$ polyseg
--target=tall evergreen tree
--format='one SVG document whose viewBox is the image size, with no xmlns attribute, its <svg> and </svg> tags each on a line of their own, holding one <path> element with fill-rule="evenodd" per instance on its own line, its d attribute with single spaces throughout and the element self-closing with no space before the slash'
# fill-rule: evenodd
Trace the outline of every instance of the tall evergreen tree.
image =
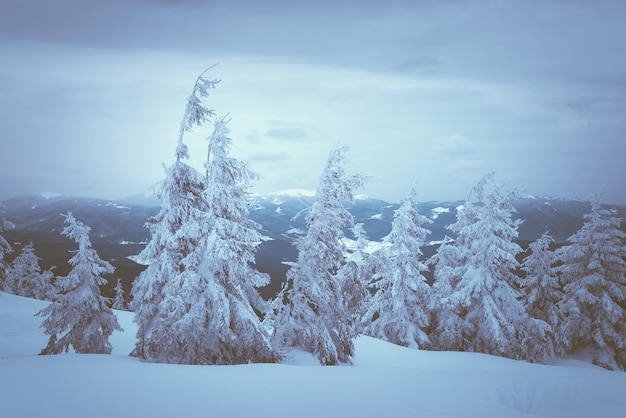
<svg viewBox="0 0 626 418">
<path fill-rule="evenodd" d="M 365 316 L 366 320 L 374 318 L 365 328 L 365 334 L 400 345 L 413 348 L 425 347 L 430 342 L 426 332 L 429 325 L 428 307 L 430 295 L 430 288 L 423 274 L 428 268 L 421 259 L 423 255 L 421 249 L 430 231 L 422 226 L 431 221 L 419 213 L 417 201 L 417 190 L 414 184 L 408 197 L 404 199 L 399 209 L 395 212 L 391 231 L 382 241 L 387 245 L 380 250 L 381 263 L 373 284 L 377 289 L 369 308 Z"/>
<path fill-rule="evenodd" d="M 365 179 L 362 175 L 350 175 L 345 172 L 347 146 L 332 150 L 322 174 L 313 204 L 306 218 L 308 229 L 306 236 L 299 238 L 295 244 L 299 252 L 297 260 L 286 273 L 289 286 L 284 295 L 285 300 L 274 318 L 274 332 L 272 336 L 273 345 L 280 348 L 291 347 L 298 347 L 313 353 L 323 365 L 333 365 L 349 361 L 354 352 L 354 340 L 356 333 L 351 321 L 351 316 L 346 308 L 342 294 L 342 287 L 337 274 L 345 260 L 345 248 L 343 228 L 353 226 L 353 217 L 342 204 L 352 200 L 355 188 L 362 186 Z"/>
<path fill-rule="evenodd" d="M 462 263 L 456 267 L 455 276 L 459 278 L 448 297 L 444 297 L 442 301 L 449 309 L 449 314 L 458 317 L 453 321 L 458 328 L 455 331 L 459 336 L 457 349 L 491 354 L 520 359 L 535 360 L 525 348 L 526 342 L 548 331 L 549 327 L 545 322 L 537 319 L 529 318 L 519 300 L 519 280 L 513 271 L 520 266 L 515 257 L 522 249 L 512 240 L 517 237 L 518 223 L 512 220 L 514 210 L 507 195 L 494 180 L 494 173 L 489 173 L 474 188 L 472 192 L 481 206 L 471 204 L 470 209 L 475 209 L 475 222 L 463 226 L 463 246 L 459 247 Z M 438 323 L 438 327 L 445 326 L 445 323 Z"/>
<path fill-rule="evenodd" d="M 36 256 L 32 241 L 25 246 L 17 257 L 12 262 L 7 277 L 7 287 L 16 295 L 43 300 L 51 300 L 55 294 L 55 289 L 52 280 L 54 276 L 53 272 L 54 266 L 47 270 L 42 272 L 39 263 L 40 259 Z"/>
<path fill-rule="evenodd" d="M 107 338 L 116 330 L 122 331 L 112 310 L 108 307 L 106 298 L 101 295 L 99 286 L 107 283 L 102 275 L 113 273 L 114 269 L 108 262 L 101 260 L 91 245 L 89 237 L 90 228 L 74 218 L 70 212 L 65 217 L 65 227 L 61 233 L 78 243 L 78 249 L 69 261 L 73 268 L 67 276 L 56 278 L 59 294 L 56 299 L 35 315 L 45 317 L 41 325 L 50 336 L 48 344 L 40 354 L 57 354 L 63 351 L 67 352 L 71 345 L 77 353 L 110 354 L 112 348 Z"/>
<path fill-rule="evenodd" d="M 187 148 L 182 141 L 183 135 L 193 127 L 202 125 L 213 113 L 202 105 L 200 98 L 208 95 L 207 89 L 213 87 L 218 81 L 205 79 L 202 74 L 196 82 L 193 93 L 188 100 L 180 131 L 176 162 L 169 170 L 159 192 L 163 210 L 150 223 L 152 239 L 140 257 L 151 263 L 138 279 L 133 288 L 133 306 L 139 326 L 138 340 L 133 353 L 151 361 L 198 364 L 226 364 L 275 361 L 277 357 L 271 347 L 269 335 L 257 316 L 269 310 L 256 288 L 269 282 L 268 276 L 253 269 L 254 253 L 261 240 L 259 225 L 248 219 L 247 201 L 249 182 L 257 177 L 242 162 L 228 156 L 231 142 L 226 119 L 216 120 L 214 133 L 210 136 L 205 178 L 181 160 L 188 158 Z"/>
<path fill-rule="evenodd" d="M 557 258 L 562 264 L 557 268 L 565 294 L 560 306 L 565 316 L 564 330 L 571 344 L 570 351 L 591 350 L 593 363 L 612 370 L 626 370 L 626 249 L 624 242 L 626 235 L 620 228 L 621 221 L 608 209 L 603 209 L 597 198 L 592 201 L 591 211 L 581 229 L 568 239 L 570 244 L 557 250 Z"/>
<path fill-rule="evenodd" d="M 157 186 L 155 193 L 161 204 L 161 211 L 149 220 L 147 224 L 152 239 L 138 256 L 138 261 L 149 265 L 133 282 L 131 309 L 135 314 L 135 321 L 138 326 L 136 347 L 131 354 L 146 359 L 158 359 L 162 349 L 158 340 L 161 336 L 154 334 L 154 327 L 161 316 L 167 316 L 167 312 L 160 312 L 160 306 L 163 301 L 163 288 L 168 281 L 184 273 L 185 267 L 183 259 L 191 253 L 198 243 L 196 238 L 189 235 L 186 230 L 188 225 L 196 225 L 204 212 L 206 205 L 203 195 L 206 181 L 199 172 L 185 162 L 189 157 L 188 147 L 183 141 L 184 134 L 201 125 L 215 113 L 202 105 L 201 99 L 208 96 L 210 89 L 214 88 L 218 81 L 204 77 L 206 71 L 197 78 L 192 92 L 187 101 L 179 132 L 175 156 L 176 160 L 171 166 L 165 169 L 165 179 Z"/>
<path fill-rule="evenodd" d="M 551 329 L 538 337 L 536 341 L 529 341 L 526 345 L 529 350 L 534 351 L 530 356 L 541 362 L 545 362 L 564 353 L 566 342 L 562 329 L 563 316 L 558 306 L 563 294 L 553 267 L 555 263 L 555 253 L 549 248 L 554 239 L 545 233 L 538 239 L 529 245 L 530 254 L 524 260 L 521 267 L 525 274 L 522 284 L 524 293 L 523 301 L 526 311 L 530 317 L 540 319 L 546 322 Z"/>
<path fill-rule="evenodd" d="M 194 245 L 182 260 L 183 271 L 166 282 L 163 291 L 164 299 L 159 308 L 166 313 L 155 324 L 155 334 L 159 336 L 160 349 L 155 359 L 161 361 L 198 364 L 228 364 L 275 361 L 277 356 L 271 347 L 269 334 L 261 323 L 258 314 L 267 312 L 268 307 L 255 288 L 269 283 L 269 276 L 259 272 L 253 268 L 255 250 L 262 238 L 259 232 L 260 226 L 248 218 L 247 191 L 250 181 L 257 177 L 242 162 L 228 156 L 231 141 L 226 120 L 220 119 L 215 122 L 215 130 L 209 141 L 211 159 L 207 164 L 207 185 L 202 194 L 205 206 L 197 221 L 191 221 L 182 226 L 185 235 L 193 241 Z"/>
<path fill-rule="evenodd" d="M 457 235 L 455 240 L 447 238 L 439 247 L 436 254 L 428 261 L 434 265 L 434 281 L 432 287 L 429 309 L 431 316 L 430 339 L 432 348 L 440 350 L 462 351 L 465 346 L 464 337 L 460 331 L 463 327 L 461 318 L 457 313 L 449 298 L 463 276 L 469 260 L 469 247 L 473 238 L 470 234 L 470 226 L 477 222 L 480 208 L 468 200 L 464 205 L 457 207 L 457 218 L 456 222 L 446 227 Z"/>
<path fill-rule="evenodd" d="M 371 297 L 369 285 L 376 270 L 376 257 L 366 253 L 365 249 L 368 243 L 362 223 L 354 224 L 352 231 L 356 239 L 356 248 L 347 257 L 345 263 L 338 272 L 338 277 L 341 285 L 344 303 L 347 310 L 351 318 L 351 323 L 356 333 L 362 333 L 362 319 L 371 302 Z"/>
<path fill-rule="evenodd" d="M 8 266 L 4 259 L 6 254 L 12 252 L 12 248 L 11 247 L 4 237 L 0 234 L 0 291 L 5 289 L 5 285 L 6 275 Z M 14 225 L 0 216 L 0 233 L 9 230 L 13 229 Z"/>
</svg>

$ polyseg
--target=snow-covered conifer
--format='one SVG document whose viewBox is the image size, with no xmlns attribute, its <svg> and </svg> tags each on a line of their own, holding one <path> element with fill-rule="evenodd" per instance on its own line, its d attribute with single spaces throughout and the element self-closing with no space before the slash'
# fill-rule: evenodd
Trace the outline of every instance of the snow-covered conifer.
<svg viewBox="0 0 626 418">
<path fill-rule="evenodd" d="M 4 237 L 0 234 L 0 290 L 4 290 L 7 270 L 8 266 L 4 259 L 5 254 L 12 252 L 12 248 L 11 247 Z M 0 233 L 9 230 L 13 229 L 14 225 L 0 216 Z"/>
<path fill-rule="evenodd" d="M 54 276 L 53 272 L 54 266 L 47 270 L 42 272 L 39 263 L 40 259 L 36 256 L 32 241 L 25 246 L 17 257 L 12 262 L 7 275 L 7 287 L 16 295 L 43 300 L 51 300 L 55 293 L 54 286 L 52 280 Z"/>
<path fill-rule="evenodd" d="M 429 261 L 435 268 L 429 308 L 431 314 L 430 347 L 439 350 L 459 351 L 464 349 L 464 344 L 462 332 L 463 322 L 451 304 L 449 297 L 463 276 L 469 259 L 469 250 L 471 239 L 469 226 L 477 222 L 479 207 L 475 206 L 470 200 L 457 207 L 457 218 L 456 222 L 446 227 L 457 234 L 456 240 L 447 239 L 441 244 L 436 253 Z"/>
<path fill-rule="evenodd" d="M 413 348 L 419 348 L 429 344 L 429 339 L 426 333 L 429 323 L 428 307 L 431 289 L 422 273 L 429 269 L 421 259 L 422 255 L 421 249 L 430 231 L 422 226 L 431 221 L 419 213 L 416 199 L 417 195 L 416 185 L 414 185 L 408 197 L 404 199 L 400 207 L 395 213 L 390 233 L 382 240 L 386 246 L 379 250 L 381 260 L 379 270 L 376 274 L 373 284 L 377 289 L 365 317 L 365 321 L 374 320 L 367 324 L 364 332 L 368 335 L 400 345 Z"/>
<path fill-rule="evenodd" d="M 204 178 L 196 169 L 181 161 L 177 161 L 166 169 L 166 178 L 157 186 L 156 195 L 161 202 L 161 209 L 158 214 L 148 220 L 147 225 L 150 231 L 151 239 L 137 259 L 148 266 L 134 281 L 132 289 L 133 298 L 130 307 L 135 314 L 135 321 L 138 326 L 136 347 L 132 355 L 147 359 L 160 358 L 159 354 L 162 350 L 158 341 L 161 336 L 153 333 L 156 321 L 162 316 L 167 316 L 167 312 L 160 312 L 164 297 L 163 288 L 167 282 L 184 273 L 185 269 L 183 259 L 191 253 L 197 244 L 197 240 L 187 234 L 186 225 L 197 225 L 204 202 L 202 195 L 204 188 Z"/>
<path fill-rule="evenodd" d="M 126 310 L 126 304 L 124 296 L 124 292 L 122 284 L 122 279 L 118 277 L 116 286 L 114 289 L 115 293 L 115 297 L 112 305 L 112 309 L 121 310 Z"/>
<path fill-rule="evenodd" d="M 555 357 L 563 354 L 566 344 L 562 329 L 563 316 L 558 306 L 563 294 L 555 272 L 553 266 L 555 262 L 555 253 L 549 248 L 553 240 L 546 232 L 538 239 L 529 245 L 530 254 L 524 260 L 521 266 L 525 274 L 522 284 L 524 292 L 523 303 L 529 316 L 544 321 L 552 328 L 542 335 L 538 335 L 536 341 L 529 341 L 526 345 L 528 350 L 533 351 L 530 356 L 540 362 L 546 362 Z"/>
<path fill-rule="evenodd" d="M 369 286 L 376 269 L 375 257 L 365 252 L 368 241 L 362 223 L 354 224 L 352 231 L 356 239 L 356 248 L 347 257 L 345 263 L 338 272 L 338 277 L 342 287 L 344 302 L 346 308 L 351 317 L 351 321 L 356 333 L 361 333 L 362 329 L 362 319 L 365 312 L 371 303 Z"/>
<path fill-rule="evenodd" d="M 253 269 L 254 252 L 261 240 L 259 225 L 248 219 L 247 192 L 250 181 L 257 177 L 242 162 L 228 156 L 230 145 L 229 130 L 226 119 L 216 120 L 214 133 L 210 136 L 205 178 L 181 160 L 190 157 L 182 140 L 184 133 L 208 120 L 213 113 L 202 105 L 200 98 L 207 96 L 207 90 L 217 84 L 201 75 L 196 82 L 193 93 L 188 99 L 179 136 L 176 163 L 170 168 L 157 194 L 162 204 L 161 212 L 150 222 L 152 239 L 139 257 L 150 265 L 138 278 L 133 288 L 133 308 L 139 328 L 135 354 L 151 361 L 198 364 L 226 364 L 275 361 L 277 357 L 270 344 L 269 335 L 257 316 L 269 310 L 256 288 L 269 282 L 268 276 Z"/>
<path fill-rule="evenodd" d="M 626 235 L 620 228 L 621 221 L 608 209 L 603 209 L 597 198 L 592 203 L 591 213 L 586 215 L 586 220 L 581 229 L 568 239 L 569 245 L 557 249 L 557 258 L 562 263 L 557 269 L 565 293 L 560 306 L 565 315 L 564 330 L 571 345 L 571 351 L 590 351 L 595 364 L 613 370 L 626 370 L 626 249 L 624 242 Z"/>
<path fill-rule="evenodd" d="M 347 147 L 339 147 L 332 150 L 323 171 L 313 204 L 306 218 L 308 229 L 307 234 L 297 240 L 295 244 L 299 252 L 297 260 L 287 272 L 288 288 L 283 296 L 285 300 L 274 317 L 272 341 L 276 348 L 297 347 L 310 352 L 317 357 L 322 364 L 333 365 L 343 362 L 349 362 L 354 350 L 355 330 L 351 323 L 351 316 L 346 308 L 342 294 L 342 288 L 337 273 L 345 261 L 345 248 L 343 228 L 353 226 L 353 217 L 342 204 L 352 200 L 354 189 L 361 186 L 365 180 L 363 175 L 348 175 L 345 170 Z"/>
<path fill-rule="evenodd" d="M 161 209 L 157 215 L 149 219 L 147 224 L 152 238 L 138 257 L 138 261 L 149 265 L 133 282 L 131 310 L 135 312 L 135 321 L 138 325 L 137 342 L 132 354 L 147 359 L 159 359 L 162 348 L 158 340 L 161 336 L 154 334 L 155 321 L 161 317 L 167 317 L 167 312 L 160 312 L 160 306 L 164 299 L 163 288 L 168 281 L 184 273 L 185 267 L 183 260 L 193 251 L 197 244 L 197 238 L 190 236 L 187 232 L 188 225 L 197 225 L 206 207 L 203 195 L 206 181 L 198 171 L 183 161 L 189 158 L 188 148 L 183 141 L 184 134 L 196 126 L 201 126 L 214 112 L 202 106 L 200 99 L 208 94 L 208 89 L 213 88 L 217 81 L 204 77 L 205 72 L 196 79 L 192 93 L 188 98 L 180 127 L 176 152 L 176 161 L 169 167 L 165 168 L 165 178 L 155 189 L 156 197 L 161 201 Z"/>
<path fill-rule="evenodd" d="M 438 322 L 436 326 L 441 334 L 441 328 L 451 325 L 458 327 L 453 331 L 458 335 L 453 342 L 459 345 L 449 348 L 444 346 L 440 349 L 457 349 L 491 354 L 520 359 L 535 360 L 525 348 L 525 343 L 548 331 L 550 327 L 543 321 L 528 317 L 519 299 L 519 280 L 513 271 L 520 266 L 515 257 L 522 249 L 513 240 L 517 235 L 518 222 L 513 221 L 512 217 L 514 210 L 509 197 L 494 180 L 494 173 L 489 173 L 471 190 L 480 204 L 469 205 L 474 222 L 463 225 L 462 241 L 457 243 L 459 251 L 455 261 L 460 263 L 453 268 L 453 281 L 459 281 L 451 287 L 449 296 L 443 297 L 441 301 L 452 317 L 437 318 Z M 439 343 L 446 341 L 440 338 Z"/>
<path fill-rule="evenodd" d="M 261 298 L 256 288 L 269 283 L 269 276 L 253 269 L 255 251 L 262 238 L 259 232 L 260 226 L 248 218 L 248 194 L 246 190 L 251 180 L 257 177 L 241 162 L 228 156 L 231 141 L 226 120 L 220 119 L 215 122 L 215 130 L 209 139 L 210 159 L 207 163 L 207 183 L 203 195 L 204 204 L 202 212 L 196 221 L 190 220 L 180 228 L 182 233 L 195 244 L 181 261 L 183 268 L 180 274 L 172 276 L 163 287 L 164 298 L 159 308 L 165 313 L 155 323 L 154 333 L 159 342 L 159 351 L 154 354 L 154 359 L 160 361 L 199 364 L 231 364 L 255 362 L 273 362 L 278 358 L 270 343 L 270 336 L 262 324 L 258 315 L 268 311 L 267 303 Z"/>
<path fill-rule="evenodd" d="M 36 314 L 45 318 L 41 325 L 50 336 L 48 344 L 40 354 L 57 354 L 63 351 L 68 351 L 71 345 L 77 353 L 110 354 L 112 348 L 108 340 L 109 336 L 116 330 L 122 331 L 116 317 L 108 306 L 106 298 L 101 295 L 99 286 L 107 283 L 102 275 L 111 273 L 115 270 L 108 262 L 101 260 L 91 245 L 89 237 L 90 228 L 74 218 L 70 212 L 65 217 L 65 227 L 61 233 L 78 243 L 78 249 L 69 261 L 73 268 L 66 277 L 57 277 L 58 296 L 45 308 Z"/>
</svg>

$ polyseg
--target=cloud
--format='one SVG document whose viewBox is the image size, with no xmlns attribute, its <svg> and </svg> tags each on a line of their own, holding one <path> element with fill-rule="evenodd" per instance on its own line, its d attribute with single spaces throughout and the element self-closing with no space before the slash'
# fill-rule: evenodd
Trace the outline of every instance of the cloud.
<svg viewBox="0 0 626 418">
<path fill-rule="evenodd" d="M 626 103 L 626 63 L 624 21 L 626 9 L 620 2 L 545 2 L 514 0 L 506 3 L 475 1 L 444 2 L 391 0 L 381 7 L 379 1 L 321 1 L 157 0 L 58 0 L 24 0 L 7 3 L 0 14 L 0 133 L 8 144 L 0 155 L 0 180 L 18 172 L 43 170 L 51 178 L 66 162 L 80 159 L 90 166 L 104 160 L 115 162 L 110 173 L 126 173 L 120 181 L 105 175 L 107 188 L 118 188 L 140 177 L 161 179 L 160 162 L 171 163 L 184 100 L 199 71 L 215 62 L 221 62 L 214 75 L 224 81 L 206 102 L 220 114 L 232 113 L 233 156 L 248 162 L 265 177 L 266 190 L 314 186 L 329 150 L 338 140 L 352 147 L 350 155 L 356 169 L 384 177 L 377 192 L 382 198 L 395 199 L 410 187 L 407 177 L 431 178 L 436 199 L 455 198 L 470 189 L 458 179 L 474 182 L 492 168 L 508 177 L 531 171 L 534 184 L 524 184 L 531 191 L 539 187 L 549 194 L 565 195 L 581 186 L 574 181 L 567 191 L 561 183 L 550 182 L 548 174 L 576 172 L 583 166 L 596 176 L 621 179 Z M 202 170 L 210 125 L 186 137 L 194 165 Z M 626 200 L 620 180 L 614 181 L 614 195 Z"/>
<path fill-rule="evenodd" d="M 254 163 L 255 162 L 271 163 L 288 161 L 292 156 L 286 152 L 274 151 L 268 151 L 266 152 L 253 152 L 247 155 L 246 159 Z"/>
<path fill-rule="evenodd" d="M 266 130 L 265 134 L 270 137 L 283 140 L 292 141 L 300 141 L 305 140 L 310 138 L 310 135 L 305 130 L 297 128 L 275 128 L 275 129 Z"/>
<path fill-rule="evenodd" d="M 435 73 L 438 68 L 443 66 L 444 63 L 437 57 L 433 56 L 421 56 L 414 59 L 407 61 L 402 62 L 394 66 L 393 68 L 398 71 L 402 73 L 425 75 L 430 75 Z"/>
<path fill-rule="evenodd" d="M 431 147 L 431 153 L 440 156 L 458 157 L 475 155 L 476 151 L 476 146 L 474 142 L 466 137 L 458 134 L 454 134 L 449 136 L 441 138 L 435 140 Z"/>
</svg>

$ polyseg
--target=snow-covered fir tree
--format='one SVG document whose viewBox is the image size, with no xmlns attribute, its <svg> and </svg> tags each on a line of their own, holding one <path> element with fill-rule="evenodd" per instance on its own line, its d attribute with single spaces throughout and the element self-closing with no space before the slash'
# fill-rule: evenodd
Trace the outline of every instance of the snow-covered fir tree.
<svg viewBox="0 0 626 418">
<path fill-rule="evenodd" d="M 369 285 L 376 270 L 376 257 L 366 253 L 365 249 L 368 243 L 362 223 L 358 223 L 352 228 L 352 232 L 356 240 L 356 247 L 347 257 L 345 263 L 338 272 L 338 277 L 341 284 L 344 302 L 345 306 L 351 317 L 351 323 L 357 333 L 361 333 L 362 329 L 362 318 L 371 303 Z"/>
<path fill-rule="evenodd" d="M 271 347 L 269 335 L 258 317 L 269 309 L 255 288 L 268 284 L 269 277 L 253 269 L 254 253 L 261 240 L 259 225 L 249 220 L 247 204 L 249 182 L 256 177 L 242 162 L 228 156 L 231 142 L 226 119 L 216 120 L 214 133 L 210 136 L 205 178 L 181 160 L 188 158 L 187 147 L 182 143 L 183 134 L 193 127 L 202 125 L 213 113 L 203 106 L 200 99 L 217 82 L 208 80 L 201 75 L 197 81 L 193 93 L 188 100 L 180 131 L 176 162 L 167 172 L 167 177 L 157 192 L 162 204 L 161 212 L 150 222 L 152 239 L 139 258 L 151 263 L 137 280 L 133 288 L 133 307 L 139 327 L 138 338 L 134 354 L 152 361 L 197 364 L 227 364 L 276 361 L 277 355 Z"/>
<path fill-rule="evenodd" d="M 91 246 L 89 236 L 90 228 L 74 218 L 70 212 L 65 217 L 65 227 L 61 233 L 78 243 L 78 249 L 69 261 L 73 269 L 64 277 L 57 277 L 58 296 L 45 308 L 35 315 L 45 317 L 41 325 L 50 337 L 47 347 L 42 350 L 41 354 L 56 354 L 68 351 L 70 346 L 78 353 L 110 354 L 112 348 L 108 338 L 115 330 L 122 331 L 116 317 L 108 306 L 107 301 L 100 293 L 100 286 L 106 283 L 103 275 L 113 273 L 114 269 L 108 262 L 102 260 Z"/>
<path fill-rule="evenodd" d="M 429 344 L 429 339 L 426 333 L 429 325 L 428 307 L 431 289 L 422 273 L 429 269 L 421 259 L 423 255 L 421 249 L 430 231 L 422 226 L 432 221 L 419 214 L 417 199 L 417 189 L 415 184 L 408 197 L 403 200 L 399 209 L 395 212 L 391 232 L 383 239 L 384 247 L 377 252 L 381 260 L 373 285 L 377 290 L 363 319 L 369 322 L 365 327 L 365 334 L 407 347 L 420 348 Z"/>
<path fill-rule="evenodd" d="M 274 332 L 272 336 L 273 345 L 278 348 L 297 347 L 312 353 L 324 365 L 335 365 L 341 362 L 349 362 L 354 350 L 354 339 L 357 335 L 342 295 L 342 287 L 337 273 L 345 261 L 346 250 L 343 228 L 352 226 L 354 222 L 352 216 L 342 204 L 353 199 L 354 190 L 365 182 L 363 175 L 350 175 L 345 172 L 347 146 L 332 149 L 323 171 L 313 204 L 306 218 L 308 230 L 306 235 L 296 240 L 295 244 L 299 252 L 297 260 L 287 272 L 288 289 L 281 296 L 284 300 L 273 319 Z"/>
<path fill-rule="evenodd" d="M 585 216 L 586 220 L 581 229 L 568 239 L 569 245 L 557 249 L 557 258 L 562 264 L 557 268 L 565 295 L 560 305 L 565 316 L 564 331 L 571 345 L 571 352 L 587 351 L 591 354 L 593 363 L 612 370 L 626 371 L 626 249 L 624 242 L 626 235 L 620 228 L 621 221 L 608 209 L 603 209 L 597 198 L 592 201 L 591 213 Z"/>
<path fill-rule="evenodd" d="M 452 281 L 459 281 L 449 288 L 450 294 L 440 300 L 447 310 L 441 318 L 437 315 L 439 334 L 442 328 L 453 324 L 458 337 L 452 342 L 459 345 L 438 348 L 479 352 L 532 361 L 540 360 L 530 356 L 534 353 L 526 351 L 525 344 L 529 341 L 536 341 L 536 336 L 548 332 L 550 328 L 545 322 L 528 316 L 519 300 L 519 280 L 513 271 L 520 266 L 515 257 L 522 249 L 513 240 L 517 235 L 518 222 L 513 221 L 512 216 L 515 211 L 502 187 L 494 181 L 494 173 L 489 173 L 472 189 L 475 199 L 482 204 L 469 205 L 475 222 L 463 225 L 463 241 L 458 243 L 458 253 L 455 257 L 460 264 L 453 267 Z M 439 343 L 447 341 L 440 338 Z"/>
<path fill-rule="evenodd" d="M 112 309 L 121 310 L 126 310 L 126 302 L 124 296 L 124 292 L 122 284 L 122 279 L 118 277 L 116 287 L 114 288 L 115 296 L 112 306 Z"/>
<path fill-rule="evenodd" d="M 177 160 L 169 167 L 165 168 L 165 178 L 155 189 L 155 194 L 161 204 L 161 209 L 157 215 L 149 219 L 147 224 L 151 238 L 144 250 L 138 255 L 138 261 L 149 265 L 133 282 L 131 309 L 135 314 L 135 321 L 138 326 L 136 346 L 131 355 L 153 360 L 160 359 L 162 347 L 159 341 L 160 336 L 153 333 L 157 320 L 169 313 L 160 310 L 164 298 L 163 288 L 168 281 L 183 273 L 185 269 L 183 259 L 189 255 L 197 245 L 197 238 L 188 235 L 185 228 L 189 225 L 197 225 L 204 212 L 206 205 L 203 195 L 206 181 L 197 170 L 183 161 L 189 159 L 188 147 L 183 141 L 184 134 L 208 121 L 214 112 L 201 105 L 201 98 L 208 96 L 208 92 L 219 81 L 205 78 L 206 71 L 197 78 L 192 92 L 187 101 L 180 127 L 175 155 Z"/>
<path fill-rule="evenodd" d="M 12 252 L 12 248 L 11 247 L 4 237 L 0 234 L 0 291 L 4 290 L 5 286 L 6 275 L 8 266 L 4 258 L 6 254 Z M 10 230 L 14 228 L 13 224 L 0 216 L 0 233 L 5 231 Z"/>
<path fill-rule="evenodd" d="M 256 362 L 274 362 L 278 356 L 271 347 L 269 334 L 260 321 L 259 315 L 268 312 L 268 306 L 256 289 L 269 283 L 269 276 L 253 269 L 255 250 L 263 239 L 259 232 L 260 226 L 248 218 L 248 189 L 250 181 L 256 177 L 243 162 L 228 156 L 231 141 L 226 120 L 220 119 L 215 122 L 215 130 L 209 139 L 210 159 L 207 163 L 207 184 L 203 193 L 204 207 L 197 220 L 190 220 L 181 227 L 181 232 L 195 244 L 181 261 L 183 268 L 180 274 L 172 276 L 163 287 L 163 300 L 160 306 L 161 314 L 155 324 L 153 340 L 158 340 L 159 350 L 153 359 L 161 361 L 196 364 L 232 364 Z"/>
<path fill-rule="evenodd" d="M 449 297 L 463 276 L 469 259 L 469 248 L 471 239 L 469 226 L 477 222 L 479 207 L 468 201 L 457 207 L 457 221 L 447 228 L 456 234 L 456 239 L 452 240 L 448 236 L 428 262 L 434 265 L 434 281 L 432 287 L 429 308 L 431 319 L 431 324 L 429 336 L 432 348 L 440 350 L 460 351 L 464 349 L 463 335 L 458 331 L 462 329 L 462 320 L 457 314 L 450 302 Z"/>
<path fill-rule="evenodd" d="M 534 341 L 529 341 L 526 345 L 527 349 L 534 352 L 529 355 L 540 362 L 546 362 L 555 357 L 562 355 L 566 346 L 566 341 L 562 329 L 563 316 L 558 306 L 563 294 L 556 274 L 553 267 L 555 263 L 555 253 L 550 249 L 550 245 L 553 241 L 552 237 L 546 232 L 538 239 L 529 245 L 530 254 L 524 259 L 521 267 L 525 274 L 522 284 L 524 293 L 522 300 L 529 317 L 544 320 L 552 329 L 541 335 L 537 335 L 538 339 Z"/>
<path fill-rule="evenodd" d="M 47 270 L 43 271 L 39 265 L 40 260 L 37 256 L 32 242 L 25 246 L 17 257 L 11 263 L 7 276 L 7 288 L 13 293 L 21 296 L 43 300 L 51 300 L 56 293 L 53 283 L 54 274 L 53 273 L 54 266 Z"/>
<path fill-rule="evenodd" d="M 197 240 L 187 234 L 186 226 L 192 224 L 196 225 L 202 213 L 204 182 L 203 176 L 196 169 L 179 160 L 166 169 L 166 179 L 156 187 L 156 195 L 161 203 L 161 209 L 158 214 L 148 220 L 151 239 L 136 260 L 149 266 L 133 281 L 131 311 L 135 312 L 135 321 L 138 326 L 136 347 L 132 355 L 156 361 L 161 357 L 159 353 L 163 350 L 159 341 L 162 336 L 154 333 L 154 329 L 161 316 L 168 316 L 167 312 L 161 311 L 164 298 L 163 289 L 167 282 L 184 273 L 185 269 L 183 259 L 191 253 L 197 244 Z"/>
</svg>

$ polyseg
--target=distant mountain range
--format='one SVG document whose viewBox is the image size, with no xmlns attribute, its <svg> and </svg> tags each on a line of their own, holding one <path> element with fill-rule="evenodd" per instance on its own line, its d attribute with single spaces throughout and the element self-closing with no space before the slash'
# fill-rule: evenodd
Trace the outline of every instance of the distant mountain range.
<svg viewBox="0 0 626 418">
<path fill-rule="evenodd" d="M 8 258 L 16 255 L 24 244 L 33 241 L 42 266 L 57 265 L 57 275 L 65 274 L 69 269 L 67 262 L 75 244 L 60 234 L 64 219 L 61 215 L 71 211 L 77 219 L 90 226 L 92 242 L 102 258 L 110 261 L 117 269 L 110 281 L 110 292 L 119 276 L 123 279 L 125 290 L 129 293 L 132 281 L 145 267 L 135 263 L 127 257 L 138 254 L 150 238 L 145 224 L 146 219 L 159 211 L 153 200 L 146 199 L 145 204 L 139 199 L 116 201 L 91 198 L 76 198 L 46 195 L 18 197 L 1 202 L 0 212 L 4 218 L 15 224 L 15 230 L 2 232 L 15 250 Z M 296 260 L 297 253 L 292 240 L 306 232 L 306 211 L 314 202 L 314 193 L 306 191 L 291 191 L 253 197 L 249 216 L 263 227 L 262 233 L 270 239 L 262 244 L 257 253 L 257 268 L 272 275 L 272 284 L 262 291 L 267 297 L 278 290 L 288 268 L 283 262 Z M 562 243 L 582 226 L 585 214 L 590 211 L 590 202 L 576 200 L 568 200 L 529 196 L 513 202 L 519 216 L 523 221 L 519 229 L 519 241 L 524 246 L 546 232 L 550 233 L 557 243 Z M 394 213 L 399 204 L 364 196 L 360 196 L 346 207 L 358 223 L 362 223 L 370 241 L 380 241 L 389 233 Z M 438 244 L 448 236 L 455 237 L 446 227 L 455 221 L 457 210 L 464 202 L 423 202 L 419 204 L 420 213 L 434 221 L 426 227 L 431 230 L 428 246 L 422 250 L 427 257 L 434 252 Z M 626 218 L 626 206 L 612 206 L 620 218 Z M 346 236 L 351 237 L 350 231 L 346 231 Z"/>
</svg>

